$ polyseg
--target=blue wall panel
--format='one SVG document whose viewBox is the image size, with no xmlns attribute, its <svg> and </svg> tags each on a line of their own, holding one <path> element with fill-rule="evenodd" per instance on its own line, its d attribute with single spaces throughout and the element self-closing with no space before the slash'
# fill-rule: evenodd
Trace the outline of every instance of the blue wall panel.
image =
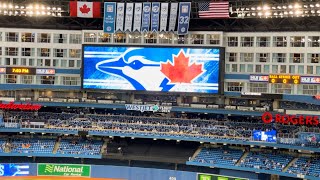
<svg viewBox="0 0 320 180">
<path fill-rule="evenodd" d="M 158 169 L 146 168 L 128 167 L 116 166 L 108 166 L 92 165 L 91 175 L 92 177 L 103 178 L 122 178 L 130 180 L 169 180 L 170 177 L 174 177 L 178 180 L 196 180 L 196 173 L 194 172 L 177 171 L 171 170 Z"/>
</svg>

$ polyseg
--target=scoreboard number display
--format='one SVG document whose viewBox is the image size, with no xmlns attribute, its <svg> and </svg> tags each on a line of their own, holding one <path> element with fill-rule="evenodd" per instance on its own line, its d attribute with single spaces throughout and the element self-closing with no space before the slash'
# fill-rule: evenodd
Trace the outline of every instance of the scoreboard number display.
<svg viewBox="0 0 320 180">
<path fill-rule="evenodd" d="M 272 74 L 270 75 L 269 76 L 269 83 L 274 83 L 291 84 L 300 84 L 300 76 L 298 75 L 282 75 Z"/>
</svg>

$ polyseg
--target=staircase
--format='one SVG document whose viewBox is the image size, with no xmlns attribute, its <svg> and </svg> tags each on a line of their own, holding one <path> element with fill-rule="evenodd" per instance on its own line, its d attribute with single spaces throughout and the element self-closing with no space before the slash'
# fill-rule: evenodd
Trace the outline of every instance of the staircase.
<svg viewBox="0 0 320 180">
<path fill-rule="evenodd" d="M 51 153 L 56 154 L 60 146 L 61 139 L 62 138 L 58 137 L 53 149 L 53 152 Z"/>
<path fill-rule="evenodd" d="M 249 152 L 248 150 L 247 152 L 243 153 L 243 154 L 236 163 L 235 165 L 240 165 L 242 159 L 244 159 L 248 156 Z"/>
<path fill-rule="evenodd" d="M 286 172 L 299 158 L 293 158 L 286 166 L 282 171 L 282 172 Z"/>
<path fill-rule="evenodd" d="M 107 147 L 108 141 L 108 139 L 104 139 L 104 142 L 101 148 L 100 153 L 102 155 L 106 154 Z"/>
<path fill-rule="evenodd" d="M 195 159 L 198 154 L 199 154 L 203 147 L 199 147 L 193 155 L 190 160 L 191 160 Z"/>
</svg>

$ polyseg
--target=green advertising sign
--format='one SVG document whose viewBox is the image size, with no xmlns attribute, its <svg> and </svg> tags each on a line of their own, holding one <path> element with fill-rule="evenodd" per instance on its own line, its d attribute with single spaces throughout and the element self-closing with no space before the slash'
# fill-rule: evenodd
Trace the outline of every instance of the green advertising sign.
<svg viewBox="0 0 320 180">
<path fill-rule="evenodd" d="M 38 171 L 38 176 L 73 176 L 90 177 L 90 173 L 91 169 L 90 165 L 85 165 L 67 164 L 38 164 L 38 168 L 37 173 Z"/>
<path fill-rule="evenodd" d="M 249 179 L 241 178 L 233 177 L 223 176 L 211 174 L 203 174 L 199 173 L 197 177 L 199 178 L 196 180 L 247 180 Z"/>
</svg>

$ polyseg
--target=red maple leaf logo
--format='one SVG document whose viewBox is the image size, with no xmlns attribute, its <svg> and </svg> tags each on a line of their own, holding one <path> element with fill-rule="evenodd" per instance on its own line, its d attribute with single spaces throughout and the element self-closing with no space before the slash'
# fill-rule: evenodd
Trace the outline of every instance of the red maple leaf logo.
<svg viewBox="0 0 320 180">
<path fill-rule="evenodd" d="M 88 8 L 88 7 L 85 3 L 81 8 L 80 6 L 80 11 L 84 14 L 88 14 L 89 11 L 90 13 L 90 8 Z"/>
<path fill-rule="evenodd" d="M 160 70 L 169 80 L 170 78 L 171 83 L 191 83 L 191 81 L 199 75 L 204 72 L 202 69 L 202 64 L 196 65 L 198 64 L 193 63 L 189 66 L 189 57 L 186 57 L 183 51 L 180 51 L 178 55 L 179 56 L 174 56 L 173 66 L 170 62 L 160 64 L 162 65 L 161 66 L 161 70 Z"/>
</svg>

